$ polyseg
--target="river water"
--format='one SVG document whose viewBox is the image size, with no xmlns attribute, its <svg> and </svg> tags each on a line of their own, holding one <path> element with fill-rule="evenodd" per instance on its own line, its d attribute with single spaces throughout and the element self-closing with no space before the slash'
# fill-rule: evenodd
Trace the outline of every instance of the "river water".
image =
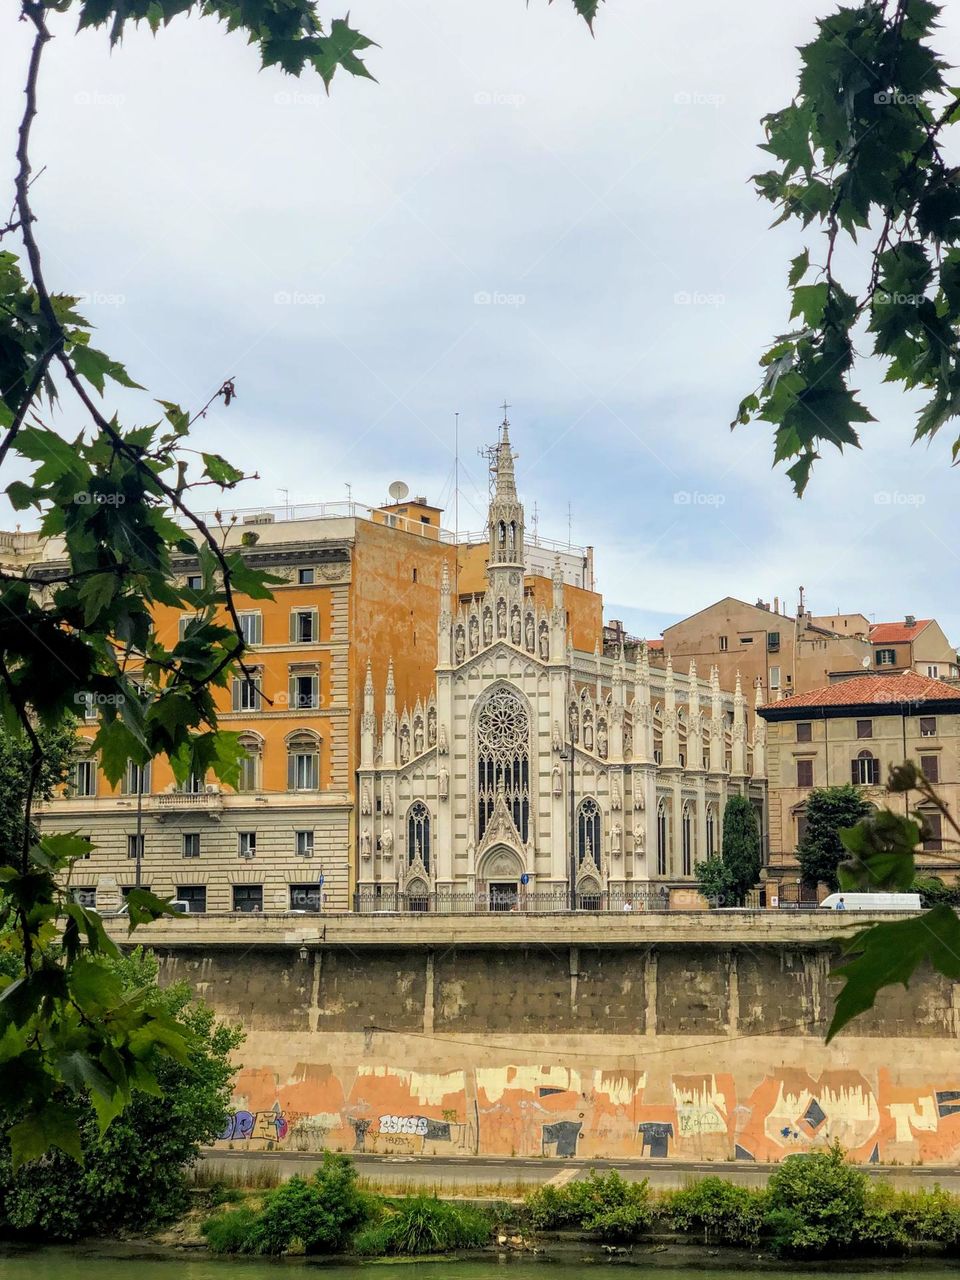
<svg viewBox="0 0 960 1280">
<path fill-rule="evenodd" d="M 549 1280 L 580 1280 L 587 1275 L 596 1280 L 597 1270 L 615 1268 L 618 1280 L 643 1280 L 647 1275 L 662 1280 L 732 1280 L 735 1271 L 752 1270 L 742 1255 L 729 1254 L 726 1268 L 722 1252 L 716 1257 L 704 1256 L 704 1267 L 671 1267 L 669 1254 L 659 1253 L 649 1260 L 584 1261 L 515 1259 L 420 1262 L 371 1262 L 357 1266 L 327 1262 L 246 1260 L 242 1259 L 219 1260 L 189 1256 L 162 1259 L 140 1256 L 108 1257 L 84 1250 L 64 1249 L 0 1252 L 0 1277 L 4 1280 L 281 1280 L 317 1280 L 320 1265 L 326 1280 Z M 845 1280 L 875 1280 L 880 1273 L 912 1280 L 959 1280 L 960 1267 L 920 1262 L 887 1264 L 879 1261 L 874 1266 L 824 1264 L 780 1270 L 763 1265 L 757 1269 L 768 1280 L 797 1280 L 798 1271 L 844 1276 Z"/>
</svg>

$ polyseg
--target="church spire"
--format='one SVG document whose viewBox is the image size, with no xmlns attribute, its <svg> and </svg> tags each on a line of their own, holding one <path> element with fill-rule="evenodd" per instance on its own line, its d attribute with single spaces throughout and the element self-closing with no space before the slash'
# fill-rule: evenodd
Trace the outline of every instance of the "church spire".
<svg viewBox="0 0 960 1280">
<path fill-rule="evenodd" d="M 522 598 L 522 584 L 524 565 L 524 510 L 517 493 L 514 469 L 514 460 L 506 411 L 508 406 L 504 405 L 504 418 L 499 430 L 497 444 L 485 451 L 490 463 L 492 486 L 488 518 L 489 536 L 488 576 L 494 598 L 516 597 L 518 601 Z"/>
<path fill-rule="evenodd" d="M 516 487 L 514 468 L 514 460 L 509 433 L 509 422 L 506 416 L 506 411 L 509 406 L 505 402 L 503 406 L 505 416 L 500 427 L 500 432 L 494 460 L 495 480 L 494 502 L 517 502 L 518 498 Z"/>
</svg>

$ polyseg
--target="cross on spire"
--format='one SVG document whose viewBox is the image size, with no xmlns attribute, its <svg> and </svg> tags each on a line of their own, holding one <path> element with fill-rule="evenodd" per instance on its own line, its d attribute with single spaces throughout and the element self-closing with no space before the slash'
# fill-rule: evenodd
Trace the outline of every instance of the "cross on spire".
<svg viewBox="0 0 960 1280">
<path fill-rule="evenodd" d="M 505 400 L 501 406 L 504 415 L 503 424 L 508 426 L 507 412 L 511 406 Z"/>
</svg>

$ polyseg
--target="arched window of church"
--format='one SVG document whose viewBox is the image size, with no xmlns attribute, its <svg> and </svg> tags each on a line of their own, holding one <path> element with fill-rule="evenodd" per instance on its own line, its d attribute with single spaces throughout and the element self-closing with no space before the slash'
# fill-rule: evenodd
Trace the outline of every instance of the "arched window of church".
<svg viewBox="0 0 960 1280">
<path fill-rule="evenodd" d="M 691 811 L 688 803 L 684 803 L 681 818 L 682 874 L 688 876 L 692 874 L 693 864 L 693 828 Z"/>
<path fill-rule="evenodd" d="M 711 858 L 715 856 L 717 852 L 716 810 L 714 804 L 708 804 L 706 810 L 706 854 L 707 858 Z"/>
<path fill-rule="evenodd" d="M 668 826 L 667 812 L 665 801 L 661 799 L 658 804 L 657 811 L 657 875 L 665 876 L 667 872 Z"/>
<path fill-rule="evenodd" d="M 505 548 L 506 544 L 506 525 L 504 521 L 500 521 L 498 524 L 498 544 L 501 549 Z"/>
<path fill-rule="evenodd" d="M 418 801 L 413 804 L 408 813 L 408 845 L 407 850 L 408 862 L 412 864 L 419 859 L 422 863 L 425 870 L 430 871 L 430 814 L 426 804 Z"/>
<path fill-rule="evenodd" d="M 581 802 L 578 809 L 577 836 L 578 862 L 582 866 L 586 863 L 591 863 L 599 870 L 601 863 L 601 815 L 600 808 L 596 800 L 588 797 Z"/>
<path fill-rule="evenodd" d="M 528 840 L 530 799 L 529 782 L 529 717 L 525 703 L 513 689 L 501 686 L 492 691 L 482 704 L 477 717 L 477 779 L 478 837 L 482 840 L 500 794 L 523 843 Z"/>
</svg>

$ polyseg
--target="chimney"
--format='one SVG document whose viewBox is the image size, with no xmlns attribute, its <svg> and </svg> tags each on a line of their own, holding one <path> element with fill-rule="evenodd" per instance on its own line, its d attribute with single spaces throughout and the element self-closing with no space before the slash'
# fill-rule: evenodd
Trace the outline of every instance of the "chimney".
<svg viewBox="0 0 960 1280">
<path fill-rule="evenodd" d="M 905 615 L 905 626 L 908 628 L 914 628 L 916 625 L 916 619 L 914 615 Z"/>
<path fill-rule="evenodd" d="M 779 597 L 775 595 L 774 600 L 774 613 L 778 615 L 780 611 L 779 606 Z"/>
</svg>

